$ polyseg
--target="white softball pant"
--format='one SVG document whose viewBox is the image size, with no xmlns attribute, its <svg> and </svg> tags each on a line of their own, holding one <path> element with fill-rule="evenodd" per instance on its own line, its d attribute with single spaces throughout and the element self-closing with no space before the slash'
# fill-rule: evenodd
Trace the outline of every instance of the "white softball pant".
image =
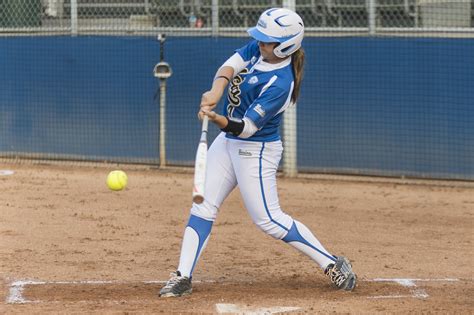
<svg viewBox="0 0 474 315">
<path fill-rule="evenodd" d="M 204 202 L 200 204 L 193 204 L 190 219 L 185 231 L 178 270 L 185 276 L 191 276 L 199 257 L 207 242 L 214 221 L 221 205 L 234 188 L 238 185 L 246 208 L 254 223 L 262 230 L 274 238 L 283 240 L 309 256 L 323 268 L 331 263 L 336 259 L 321 244 L 305 225 L 295 220 L 281 210 L 278 199 L 276 177 L 277 170 L 282 154 L 283 149 L 281 141 L 269 142 L 258 142 L 230 139 L 226 138 L 223 132 L 214 141 L 210 147 L 208 153 Z"/>
</svg>

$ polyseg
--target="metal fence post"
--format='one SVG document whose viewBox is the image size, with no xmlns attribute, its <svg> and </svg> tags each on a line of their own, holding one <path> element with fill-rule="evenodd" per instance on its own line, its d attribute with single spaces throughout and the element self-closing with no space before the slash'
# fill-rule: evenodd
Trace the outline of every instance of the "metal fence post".
<svg viewBox="0 0 474 315">
<path fill-rule="evenodd" d="M 218 5 L 219 0 L 212 0 L 212 15 L 211 13 L 212 19 L 212 36 L 215 37 L 219 35 L 219 3 Z"/>
<path fill-rule="evenodd" d="M 295 11 L 296 7 L 296 1 L 294 0 L 283 0 L 282 5 L 282 6 L 291 10 Z"/>
<path fill-rule="evenodd" d="M 71 32 L 73 36 L 76 36 L 78 33 L 78 15 L 77 0 L 71 0 L 70 4 L 71 6 Z"/>
<path fill-rule="evenodd" d="M 160 130 L 159 145 L 160 143 L 159 150 L 159 154 L 160 168 L 164 168 L 166 165 L 166 79 L 160 77 L 160 104 L 159 109 L 160 120 L 159 118 L 160 124 Z"/>
<path fill-rule="evenodd" d="M 376 0 L 368 0 L 368 17 L 369 23 L 368 27 L 370 36 L 375 35 L 376 31 Z"/>
<path fill-rule="evenodd" d="M 285 176 L 292 177 L 296 176 L 298 171 L 297 168 L 297 117 L 296 107 L 295 105 L 287 108 L 283 116 L 283 137 L 284 141 L 283 162 L 283 172 Z"/>
<path fill-rule="evenodd" d="M 158 34 L 158 38 L 157 38 L 160 43 L 160 62 L 154 66 L 154 76 L 159 79 L 160 93 L 160 99 L 159 110 L 160 116 L 159 123 L 160 121 L 159 129 L 160 133 L 159 138 L 159 146 L 160 168 L 166 167 L 166 81 L 172 74 L 172 70 L 169 64 L 164 61 L 164 43 L 166 39 L 166 34 Z"/>
<path fill-rule="evenodd" d="M 296 106 L 290 106 L 285 112 L 283 116 L 283 136 L 285 147 L 283 154 L 283 173 L 286 175 L 284 176 L 293 177 L 297 175 L 297 117 Z M 283 6 L 294 11 L 295 11 L 296 7 L 295 0 L 283 0 Z"/>
</svg>

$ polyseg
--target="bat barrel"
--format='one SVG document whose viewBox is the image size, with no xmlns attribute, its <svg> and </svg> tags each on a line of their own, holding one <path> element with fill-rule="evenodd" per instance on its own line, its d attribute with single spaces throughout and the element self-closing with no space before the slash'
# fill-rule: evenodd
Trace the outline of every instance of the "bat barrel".
<svg viewBox="0 0 474 315">
<path fill-rule="evenodd" d="M 208 117 L 204 116 L 202 123 L 201 139 L 197 149 L 195 163 L 193 197 L 193 202 L 197 204 L 201 204 L 204 200 L 204 194 L 207 160 L 207 143 L 208 121 Z"/>
</svg>

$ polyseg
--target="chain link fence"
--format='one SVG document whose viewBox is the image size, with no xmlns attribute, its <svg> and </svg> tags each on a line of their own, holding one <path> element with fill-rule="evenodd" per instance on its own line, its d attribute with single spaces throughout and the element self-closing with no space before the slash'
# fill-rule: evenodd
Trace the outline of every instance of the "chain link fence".
<svg viewBox="0 0 474 315">
<path fill-rule="evenodd" d="M 474 5 L 472 0 L 298 0 L 294 1 L 272 0 L 0 0 L 0 33 L 5 34 L 35 33 L 40 34 L 61 33 L 84 34 L 105 34 L 109 33 L 132 34 L 165 32 L 170 35 L 240 36 L 245 34 L 245 29 L 256 24 L 259 14 L 267 8 L 292 3 L 299 14 L 303 17 L 308 35 L 335 34 L 341 33 L 382 34 L 389 32 L 457 32 L 474 34 Z"/>
</svg>

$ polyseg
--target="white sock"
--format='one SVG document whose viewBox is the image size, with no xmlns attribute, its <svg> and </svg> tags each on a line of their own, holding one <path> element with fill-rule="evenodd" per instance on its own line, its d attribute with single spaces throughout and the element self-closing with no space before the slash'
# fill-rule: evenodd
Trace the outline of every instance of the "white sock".
<svg viewBox="0 0 474 315">
<path fill-rule="evenodd" d="M 324 271 L 328 265 L 335 262 L 335 257 L 328 252 L 322 245 L 319 241 L 305 225 L 295 220 L 290 230 L 287 234 L 282 240 L 288 243 L 311 258 L 313 260 L 320 265 Z"/>
</svg>

